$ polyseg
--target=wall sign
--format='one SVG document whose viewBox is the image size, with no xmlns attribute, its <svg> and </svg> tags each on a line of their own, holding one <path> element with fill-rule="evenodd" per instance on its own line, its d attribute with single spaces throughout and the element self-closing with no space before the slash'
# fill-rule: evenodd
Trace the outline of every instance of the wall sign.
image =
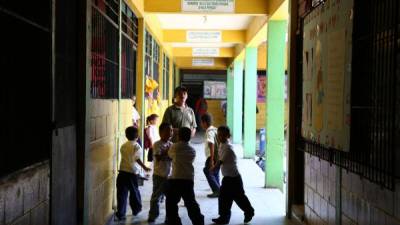
<svg viewBox="0 0 400 225">
<path fill-rule="evenodd" d="M 186 40 L 187 42 L 202 43 L 208 43 L 221 42 L 222 40 L 222 32 L 220 31 L 187 31 L 186 36 Z"/>
<path fill-rule="evenodd" d="M 354 0 L 347 0 L 345 1 L 327 1 L 316 8 L 304 19 L 303 65 L 303 91 L 302 136 L 306 139 L 323 145 L 327 148 L 331 148 L 339 150 L 348 151 L 350 143 L 351 81 L 352 44 L 353 21 L 352 17 Z"/>
<path fill-rule="evenodd" d="M 220 13 L 234 13 L 235 11 L 235 1 L 233 0 L 182 0 L 182 12 L 199 12 Z"/>
<path fill-rule="evenodd" d="M 192 48 L 192 56 L 197 57 L 218 57 L 219 55 L 219 48 Z"/>
<path fill-rule="evenodd" d="M 212 58 L 193 58 L 192 62 L 192 66 L 214 66 L 215 62 L 214 64 L 214 59 Z"/>
</svg>

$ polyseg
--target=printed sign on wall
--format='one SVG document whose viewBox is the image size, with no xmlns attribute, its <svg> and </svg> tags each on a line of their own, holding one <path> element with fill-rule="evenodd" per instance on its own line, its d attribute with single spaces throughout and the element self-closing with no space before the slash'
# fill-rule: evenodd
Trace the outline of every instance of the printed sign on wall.
<svg viewBox="0 0 400 225">
<path fill-rule="evenodd" d="M 234 13 L 235 11 L 235 1 L 233 0 L 182 0 L 182 12 L 199 12 L 220 13 Z"/>
<path fill-rule="evenodd" d="M 210 58 L 193 58 L 192 62 L 192 66 L 214 66 L 214 59 Z"/>
<path fill-rule="evenodd" d="M 220 31 L 187 31 L 186 36 L 186 40 L 187 42 L 198 43 L 212 43 L 216 42 L 218 43 L 222 41 L 222 32 Z"/>
<path fill-rule="evenodd" d="M 197 57 L 218 57 L 219 55 L 219 48 L 193 48 L 192 51 L 192 56 Z"/>
</svg>

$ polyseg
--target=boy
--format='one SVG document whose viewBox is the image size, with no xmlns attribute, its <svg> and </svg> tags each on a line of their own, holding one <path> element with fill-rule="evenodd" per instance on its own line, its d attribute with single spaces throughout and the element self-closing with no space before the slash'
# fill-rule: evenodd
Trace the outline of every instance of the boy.
<svg viewBox="0 0 400 225">
<path fill-rule="evenodd" d="M 206 130 L 205 135 L 205 154 L 207 159 L 203 171 L 206 177 L 210 187 L 213 193 L 206 195 L 210 198 L 215 198 L 219 196 L 220 186 L 219 176 L 219 172 L 220 168 L 214 166 L 218 161 L 218 147 L 217 132 L 217 128 L 212 125 L 212 116 L 208 113 L 206 113 L 201 116 L 201 124 L 202 128 Z M 214 168 L 214 170 L 210 172 L 210 168 Z"/>
<path fill-rule="evenodd" d="M 228 224 L 230 219 L 232 202 L 235 201 L 238 206 L 244 211 L 244 223 L 249 223 L 254 215 L 254 210 L 252 206 L 244 192 L 242 179 L 238 170 L 236 162 L 236 156 L 233 150 L 233 146 L 229 143 L 229 139 L 231 135 L 228 126 L 220 126 L 217 131 L 217 135 L 220 142 L 219 159 L 217 165 L 221 165 L 221 171 L 223 176 L 222 183 L 220 190 L 220 194 L 218 200 L 219 214 L 219 218 L 213 219 L 211 220 L 217 224 Z"/>
<path fill-rule="evenodd" d="M 183 127 L 179 129 L 178 135 L 179 141 L 172 146 L 168 153 L 169 156 L 172 160 L 172 171 L 171 176 L 168 181 L 168 185 L 166 199 L 166 224 L 173 225 L 180 225 L 182 224 L 178 214 L 178 203 L 182 197 L 183 198 L 189 217 L 194 225 L 204 225 L 204 217 L 201 213 L 199 206 L 195 199 L 194 189 L 194 169 L 193 164 L 195 157 L 195 151 L 189 144 L 192 132 L 191 128 Z"/>
<path fill-rule="evenodd" d="M 166 185 L 168 176 L 169 176 L 171 168 L 171 160 L 168 156 L 168 152 L 173 143 L 170 140 L 173 134 L 172 126 L 168 123 L 162 123 L 159 128 L 159 132 L 161 139 L 153 144 L 153 150 L 154 159 L 153 170 L 154 168 L 153 177 L 153 192 L 151 198 L 150 205 L 150 209 L 148 217 L 148 222 L 153 223 L 159 215 L 159 203 L 162 196 L 165 192 Z"/>
<path fill-rule="evenodd" d="M 151 170 L 150 168 L 146 167 L 140 159 L 142 155 L 142 150 L 140 146 L 137 142 L 138 138 L 138 128 L 131 126 L 125 129 L 125 134 L 128 141 L 122 145 L 120 150 L 121 156 L 121 161 L 120 166 L 119 173 L 117 177 L 117 206 L 116 219 L 121 220 L 125 219 L 126 209 L 126 201 L 129 193 L 129 201 L 132 211 L 133 215 L 137 215 L 142 209 L 141 198 L 140 193 L 138 187 L 138 174 L 140 170 L 138 167 L 138 165 L 142 167 L 147 172 Z"/>
</svg>

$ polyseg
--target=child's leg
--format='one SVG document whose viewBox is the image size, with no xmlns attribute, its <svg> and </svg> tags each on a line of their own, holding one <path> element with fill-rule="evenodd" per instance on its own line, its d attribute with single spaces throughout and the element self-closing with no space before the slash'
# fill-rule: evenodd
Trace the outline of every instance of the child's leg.
<svg viewBox="0 0 400 225">
<path fill-rule="evenodd" d="M 184 202 L 188 212 L 189 217 L 194 225 L 204 225 L 204 217 L 201 213 L 200 208 L 198 204 L 195 199 L 195 196 L 193 188 L 194 188 L 194 182 L 190 180 L 183 180 L 182 183 L 183 192 L 182 195 Z"/>
<path fill-rule="evenodd" d="M 220 188 L 220 193 L 218 198 L 219 214 L 221 220 L 228 223 L 230 219 L 231 215 L 231 209 L 233 202 L 232 189 L 235 187 L 232 187 L 230 183 L 232 178 L 227 177 L 223 177 L 222 184 Z"/>
<path fill-rule="evenodd" d="M 129 184 L 129 189 L 130 193 L 129 198 L 130 204 L 132 211 L 133 215 L 137 215 L 141 210 L 142 208 L 141 197 L 140 192 L 138 186 L 138 179 L 137 175 L 133 174 L 130 175 Z"/>
<path fill-rule="evenodd" d="M 165 186 L 166 178 L 161 177 L 156 175 L 153 175 L 153 190 L 150 202 L 150 209 L 148 218 L 152 220 L 156 219 L 159 215 L 159 202 L 161 197 L 165 191 Z"/>
<path fill-rule="evenodd" d="M 119 219 L 125 217 L 126 211 L 126 203 L 128 195 L 128 191 L 126 174 L 124 172 L 120 172 L 117 177 L 117 184 L 116 182 L 117 188 L 117 211 L 116 215 Z"/>
<path fill-rule="evenodd" d="M 240 207 L 243 212 L 244 210 L 245 215 L 254 215 L 254 208 L 252 207 L 250 202 L 246 195 L 243 187 L 243 183 L 241 177 L 242 176 L 238 176 L 234 178 L 234 181 L 235 183 L 233 187 L 235 187 L 234 200 L 239 207 Z"/>
<path fill-rule="evenodd" d="M 215 172 L 216 171 L 210 172 L 210 156 L 206 161 L 205 166 L 203 169 L 203 171 L 210 187 L 211 188 L 213 193 L 219 193 L 220 186 L 219 181 L 219 170 Z M 216 175 L 217 173 L 217 177 Z"/>
<path fill-rule="evenodd" d="M 181 221 L 179 217 L 178 210 L 178 205 L 177 205 L 181 198 L 181 190 L 182 190 L 181 186 L 177 180 L 171 179 L 172 180 L 168 180 L 167 186 L 166 197 L 166 224 L 173 225 L 181 225 Z"/>
</svg>

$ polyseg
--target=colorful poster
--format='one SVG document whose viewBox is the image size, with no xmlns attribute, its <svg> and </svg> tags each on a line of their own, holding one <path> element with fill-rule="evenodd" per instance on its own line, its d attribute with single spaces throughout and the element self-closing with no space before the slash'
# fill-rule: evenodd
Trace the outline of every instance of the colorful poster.
<svg viewBox="0 0 400 225">
<path fill-rule="evenodd" d="M 350 102 L 345 99 L 350 99 L 351 91 L 352 30 L 353 26 L 352 16 L 354 0 L 342 1 L 335 1 L 329 0 L 315 8 L 304 20 L 303 65 L 303 85 L 302 136 L 306 139 L 324 145 L 325 147 L 339 150 L 348 151 L 350 142 L 350 120 L 343 118 L 350 118 Z"/>
<path fill-rule="evenodd" d="M 267 84 L 267 79 L 266 75 L 258 75 L 257 80 L 257 102 L 260 103 L 264 103 L 266 102 Z"/>
</svg>

